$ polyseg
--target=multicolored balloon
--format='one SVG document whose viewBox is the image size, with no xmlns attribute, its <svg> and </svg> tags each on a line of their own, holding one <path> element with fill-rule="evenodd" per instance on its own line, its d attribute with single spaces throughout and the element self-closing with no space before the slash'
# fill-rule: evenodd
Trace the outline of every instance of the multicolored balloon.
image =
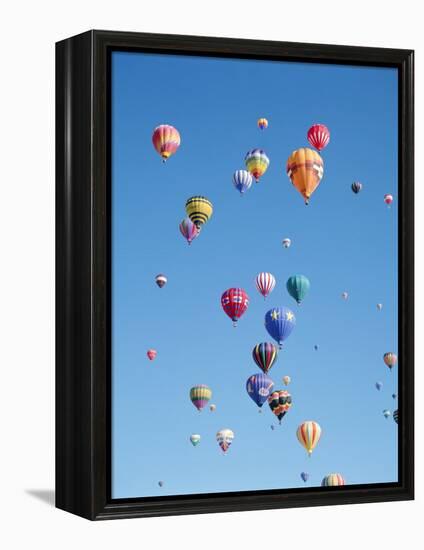
<svg viewBox="0 0 424 550">
<path fill-rule="evenodd" d="M 308 204 L 311 197 L 314 192 L 319 185 L 323 177 L 324 171 L 324 164 L 323 160 L 317 152 L 308 148 L 300 148 L 292 153 L 288 159 L 286 168 L 287 174 L 292 183 L 305 200 L 305 204 Z"/>
<path fill-rule="evenodd" d="M 390 370 L 396 365 L 397 361 L 397 356 L 395 353 L 391 352 L 386 352 L 383 357 L 384 363 L 388 366 Z"/>
<path fill-rule="evenodd" d="M 233 175 L 233 183 L 236 189 L 242 194 L 250 188 L 253 182 L 252 174 L 246 170 L 236 170 Z"/>
<path fill-rule="evenodd" d="M 321 124 L 315 124 L 310 127 L 307 133 L 307 138 L 310 144 L 319 151 L 325 148 L 328 144 L 330 140 L 330 133 L 328 129 L 325 125 Z"/>
<path fill-rule="evenodd" d="M 254 361 L 265 374 L 268 373 L 271 368 L 274 364 L 277 359 L 278 354 L 278 350 L 276 346 L 272 343 L 268 342 L 264 342 L 255 345 L 252 351 L 252 356 Z"/>
<path fill-rule="evenodd" d="M 193 434 L 190 436 L 190 440 L 193 446 L 197 446 L 200 443 L 201 437 L 199 434 Z"/>
<path fill-rule="evenodd" d="M 153 132 L 152 139 L 153 145 L 156 150 L 162 158 L 164 163 L 172 155 L 176 152 L 180 145 L 181 141 L 180 135 L 177 129 L 170 125 L 164 124 L 155 128 Z"/>
<path fill-rule="evenodd" d="M 394 421 L 398 424 L 398 419 L 399 415 L 398 410 L 397 408 L 393 413 L 393 417 Z"/>
<path fill-rule="evenodd" d="M 380 391 L 382 389 L 383 385 L 381 382 L 376 382 L 375 385 L 376 389 Z"/>
<path fill-rule="evenodd" d="M 191 221 L 189 217 L 186 217 L 179 225 L 180 232 L 187 241 L 189 246 L 193 240 L 198 237 L 200 233 L 200 229 L 198 229 L 196 225 Z"/>
<path fill-rule="evenodd" d="M 384 201 L 386 205 L 388 205 L 389 208 L 391 204 L 392 204 L 394 199 L 392 194 L 385 194 L 384 197 Z"/>
<path fill-rule="evenodd" d="M 149 349 L 147 352 L 147 356 L 149 359 L 151 361 L 155 359 L 157 355 L 157 351 L 154 349 Z"/>
<path fill-rule="evenodd" d="M 292 399 L 291 395 L 288 391 L 284 390 L 276 390 L 271 393 L 268 398 L 268 403 L 272 412 L 276 415 L 278 419 L 280 424 L 282 419 L 285 415 L 292 405 Z"/>
<path fill-rule="evenodd" d="M 289 248 L 291 245 L 291 239 L 287 238 L 286 238 L 284 239 L 283 239 L 282 243 L 284 247 L 285 248 Z"/>
<path fill-rule="evenodd" d="M 195 224 L 198 229 L 209 220 L 212 215 L 213 211 L 213 205 L 206 197 L 202 196 L 193 196 L 188 199 L 185 206 L 186 212 L 191 221 Z"/>
<path fill-rule="evenodd" d="M 269 396 L 274 383 L 265 373 L 261 373 L 251 375 L 247 380 L 246 385 L 246 390 L 251 399 L 255 402 L 258 407 L 262 407 L 262 406 L 267 400 Z"/>
<path fill-rule="evenodd" d="M 190 389 L 190 398 L 194 406 L 200 411 L 207 405 L 210 400 L 212 396 L 212 392 L 210 388 L 206 385 L 201 384 L 195 386 Z"/>
<path fill-rule="evenodd" d="M 384 410 L 383 411 L 383 415 L 386 419 L 391 416 L 391 414 L 390 410 L 386 409 Z"/>
<path fill-rule="evenodd" d="M 310 457 L 312 452 L 316 446 L 320 439 L 321 435 L 321 427 L 317 422 L 313 421 L 305 421 L 298 427 L 297 432 L 297 437 L 302 446 L 307 450 Z"/>
<path fill-rule="evenodd" d="M 265 298 L 272 292 L 275 286 L 276 282 L 275 277 L 271 273 L 267 272 L 262 272 L 257 275 L 255 281 L 256 287 L 260 294 Z"/>
<path fill-rule="evenodd" d="M 285 386 L 288 386 L 289 385 L 291 381 L 291 377 L 287 375 L 283 377 L 282 380 Z"/>
<path fill-rule="evenodd" d="M 234 438 L 234 434 L 232 430 L 230 429 L 223 429 L 219 431 L 218 431 L 216 435 L 216 438 L 219 445 L 224 454 L 227 452 L 232 443 Z"/>
<path fill-rule="evenodd" d="M 362 183 L 358 182 L 353 182 L 351 186 L 352 191 L 356 194 L 357 194 L 361 191 L 363 186 Z"/>
<path fill-rule="evenodd" d="M 252 175 L 258 183 L 261 176 L 265 173 L 268 168 L 270 161 L 266 154 L 264 150 L 260 149 L 253 149 L 246 154 L 245 158 L 245 162 L 247 169 Z"/>
<path fill-rule="evenodd" d="M 163 274 L 159 274 L 155 277 L 155 281 L 158 287 L 161 288 L 167 283 L 167 277 Z"/>
<path fill-rule="evenodd" d="M 296 301 L 299 305 L 305 297 L 309 291 L 310 287 L 310 281 L 303 275 L 292 275 L 287 281 L 286 285 L 288 292 Z"/>
<path fill-rule="evenodd" d="M 241 288 L 230 288 L 223 293 L 221 297 L 221 304 L 224 311 L 230 318 L 233 322 L 233 326 L 235 327 L 240 317 L 244 314 L 248 307 L 249 303 L 249 298 L 246 292 Z"/>
<path fill-rule="evenodd" d="M 301 479 L 306 483 L 309 478 L 309 474 L 306 472 L 302 472 L 300 475 Z"/>
<path fill-rule="evenodd" d="M 257 122 L 258 127 L 262 130 L 267 128 L 269 124 L 267 119 L 265 118 L 259 118 Z"/>
<path fill-rule="evenodd" d="M 268 311 L 265 316 L 265 328 L 273 339 L 277 341 L 281 350 L 284 341 L 289 337 L 296 323 L 296 319 L 292 311 L 285 307 L 281 307 L 277 308 L 274 308 Z"/>
<path fill-rule="evenodd" d="M 322 486 L 342 486 L 346 484 L 345 479 L 338 473 L 331 473 L 323 478 L 321 485 Z"/>
</svg>

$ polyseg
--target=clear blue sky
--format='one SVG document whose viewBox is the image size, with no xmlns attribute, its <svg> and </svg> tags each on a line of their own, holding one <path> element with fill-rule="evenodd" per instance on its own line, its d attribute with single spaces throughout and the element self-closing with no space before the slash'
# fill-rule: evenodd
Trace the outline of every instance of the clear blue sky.
<svg viewBox="0 0 424 550">
<path fill-rule="evenodd" d="M 391 395 L 396 389 L 397 366 L 391 374 L 381 358 L 386 351 L 397 351 L 397 71 L 390 69 L 156 55 L 114 52 L 112 74 L 113 311 L 112 496 L 116 498 L 282 488 L 305 487 L 299 472 L 310 472 L 309 486 L 319 485 L 326 474 L 339 471 L 350 484 L 397 481 L 397 425 L 381 413 L 397 406 Z M 290 374 L 293 405 L 280 426 L 266 403 L 261 414 L 244 389 L 247 378 L 258 370 L 250 355 L 254 344 L 271 340 L 264 327 L 264 313 L 273 306 L 288 306 L 294 311 L 298 323 L 270 372 L 276 389 L 283 388 L 282 377 Z M 324 152 L 325 176 L 307 207 L 285 173 L 286 160 L 293 150 L 308 145 L 305 132 L 316 121 L 329 126 L 332 140 Z M 214 215 L 189 248 L 177 228 L 185 214 L 185 199 L 198 193 L 213 201 Z M 232 172 L 244 168 L 244 157 L 249 148 L 263 147 L 271 160 L 267 173 L 242 198 L 232 185 Z M 182 141 L 179 151 L 164 165 L 150 142 L 153 129 L 164 122 L 179 129 Z M 250 296 L 250 307 L 235 330 L 220 306 L 220 296 L 228 287 L 243 287 Z M 310 459 L 296 439 L 296 427 L 308 419 L 319 421 L 324 434 Z M 310 293 L 299 308 L 284 286 L 290 274 L 304 273 L 311 281 Z M 189 400 L 189 389 L 196 384 L 210 385 L 217 412 L 197 411 Z M 255 289 L 254 278 L 261 271 L 271 271 L 278 281 L 267 301 Z M 214 438 L 217 430 L 231 427 L 236 437 L 226 456 L 222 454 Z M 165 273 L 169 283 L 161 290 L 153 282 L 157 273 Z M 354 195 L 349 186 L 356 179 L 365 185 L 360 195 Z M 260 132 L 255 123 L 262 116 L 269 120 L 269 129 Z M 196 448 L 188 441 L 191 433 L 199 433 L 203 438 Z M 385 192 L 395 196 L 391 210 L 383 202 Z M 159 351 L 153 363 L 145 355 L 149 347 Z M 285 236 L 292 239 L 292 247 L 285 250 L 280 243 Z M 350 292 L 348 301 L 341 300 L 342 291 Z M 380 393 L 375 388 L 376 380 L 384 384 Z M 380 313 L 375 306 L 378 302 L 385 304 Z"/>
</svg>

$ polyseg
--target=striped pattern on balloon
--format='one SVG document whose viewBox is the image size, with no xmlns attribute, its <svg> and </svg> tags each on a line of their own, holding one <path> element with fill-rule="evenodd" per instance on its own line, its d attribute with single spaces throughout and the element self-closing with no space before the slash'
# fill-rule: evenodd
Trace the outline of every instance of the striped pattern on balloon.
<svg viewBox="0 0 424 550">
<path fill-rule="evenodd" d="M 272 292 L 275 287 L 276 283 L 276 279 L 271 273 L 267 272 L 261 272 L 256 276 L 255 281 L 256 287 L 260 294 L 265 298 Z"/>
</svg>

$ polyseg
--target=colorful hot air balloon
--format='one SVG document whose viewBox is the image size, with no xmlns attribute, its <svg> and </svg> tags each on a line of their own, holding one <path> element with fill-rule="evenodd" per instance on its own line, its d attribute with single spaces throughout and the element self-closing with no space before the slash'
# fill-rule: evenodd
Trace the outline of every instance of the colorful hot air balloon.
<svg viewBox="0 0 424 550">
<path fill-rule="evenodd" d="M 232 442 L 234 438 L 234 434 L 232 430 L 228 429 L 223 429 L 219 431 L 218 431 L 216 435 L 216 438 L 219 445 L 224 454 L 225 453 L 226 453 L 232 443 Z"/>
<path fill-rule="evenodd" d="M 277 341 L 281 350 L 281 348 L 283 343 L 291 333 L 296 323 L 296 319 L 292 311 L 285 307 L 281 307 L 277 308 L 274 308 L 268 311 L 265 316 L 265 325 L 266 329 L 272 338 Z"/>
<path fill-rule="evenodd" d="M 341 295 L 344 300 L 347 300 L 348 296 L 348 293 L 346 292 L 342 292 L 342 293 Z"/>
<path fill-rule="evenodd" d="M 162 158 L 164 163 L 172 155 L 176 152 L 180 145 L 181 141 L 180 135 L 177 129 L 172 126 L 163 124 L 155 128 L 152 137 L 152 141 L 154 146 L 156 150 Z"/>
<path fill-rule="evenodd" d="M 305 472 L 302 472 L 300 475 L 301 479 L 306 483 L 309 478 L 309 474 Z"/>
<path fill-rule="evenodd" d="M 252 351 L 252 356 L 254 361 L 265 374 L 269 371 L 274 364 L 276 360 L 278 355 L 278 351 L 276 346 L 272 343 L 268 342 L 264 342 L 256 345 L 255 346 Z"/>
<path fill-rule="evenodd" d="M 286 169 L 288 176 L 294 186 L 305 199 L 305 204 L 308 204 L 311 196 L 321 182 L 324 172 L 324 162 L 317 152 L 308 148 L 300 148 L 292 153 L 288 159 Z"/>
<path fill-rule="evenodd" d="M 386 352 L 383 357 L 384 363 L 388 366 L 390 370 L 396 365 L 397 361 L 397 356 L 395 353 L 391 352 Z"/>
<path fill-rule="evenodd" d="M 383 386 L 384 385 L 380 382 L 376 382 L 375 385 L 375 387 L 378 388 L 376 389 L 380 391 Z"/>
<path fill-rule="evenodd" d="M 256 288 L 262 295 L 265 298 L 272 292 L 275 286 L 276 282 L 275 277 L 270 273 L 266 272 L 262 272 L 257 275 L 255 280 Z"/>
<path fill-rule="evenodd" d="M 211 412 L 214 412 L 216 410 L 216 406 L 215 404 L 211 404 L 209 408 Z"/>
<path fill-rule="evenodd" d="M 380 312 L 382 310 L 383 306 L 383 304 L 379 303 L 377 304 L 377 308 Z"/>
<path fill-rule="evenodd" d="M 267 128 L 269 123 L 268 124 L 268 120 L 265 118 L 259 118 L 257 122 L 258 127 L 262 130 Z"/>
<path fill-rule="evenodd" d="M 258 407 L 262 407 L 262 406 L 267 400 L 274 383 L 266 374 L 263 373 L 253 374 L 253 375 L 249 377 L 246 383 L 246 390 L 250 398 L 255 402 Z"/>
<path fill-rule="evenodd" d="M 277 390 L 272 392 L 268 399 L 268 403 L 272 412 L 276 415 L 278 419 L 280 424 L 282 419 L 285 415 L 292 405 L 292 398 L 289 392 L 285 390 Z"/>
<path fill-rule="evenodd" d="M 296 301 L 299 305 L 305 297 L 309 291 L 310 287 L 310 281 L 303 275 L 292 275 L 287 281 L 286 286 L 289 293 Z"/>
<path fill-rule="evenodd" d="M 313 421 L 305 421 L 298 427 L 297 432 L 297 437 L 299 441 L 302 445 L 307 451 L 310 457 L 313 450 L 317 444 L 320 438 L 321 434 L 321 428 L 317 422 Z"/>
<path fill-rule="evenodd" d="M 190 440 L 193 446 L 197 446 L 200 443 L 201 437 L 199 434 L 193 434 L 190 436 Z"/>
<path fill-rule="evenodd" d="M 289 248 L 291 245 L 291 240 L 288 238 L 284 238 L 286 239 L 283 239 L 282 243 L 284 247 L 285 248 Z"/>
<path fill-rule="evenodd" d="M 259 179 L 266 171 L 269 165 L 270 161 L 265 152 L 261 149 L 253 149 L 246 154 L 245 158 L 245 162 L 247 169 L 252 175 L 258 184 Z"/>
<path fill-rule="evenodd" d="M 290 376 L 287 375 L 283 377 L 282 380 L 285 386 L 288 386 L 290 384 L 291 380 Z"/>
<path fill-rule="evenodd" d="M 384 410 L 383 411 L 383 415 L 386 419 L 391 416 L 391 414 L 390 410 L 386 409 Z"/>
<path fill-rule="evenodd" d="M 201 384 L 195 386 L 190 389 L 190 398 L 194 406 L 200 411 L 207 405 L 211 398 L 212 392 L 210 388 L 206 385 Z"/>
<path fill-rule="evenodd" d="M 200 231 L 196 226 L 190 219 L 191 218 L 187 217 L 180 223 L 179 228 L 181 233 L 188 243 L 190 245 L 193 240 L 198 237 Z"/>
<path fill-rule="evenodd" d="M 149 359 L 151 361 L 155 359 L 157 355 L 157 351 L 154 349 L 149 349 L 147 352 L 147 356 Z"/>
<path fill-rule="evenodd" d="M 249 298 L 246 292 L 241 288 L 230 288 L 223 293 L 221 297 L 221 304 L 223 309 L 233 322 L 233 326 L 235 327 L 240 317 L 244 314 L 248 307 L 249 303 Z"/>
<path fill-rule="evenodd" d="M 155 278 L 155 281 L 158 287 L 161 288 L 167 283 L 167 278 L 166 276 L 162 274 L 158 274 Z"/>
<path fill-rule="evenodd" d="M 362 189 L 362 183 L 358 182 L 353 182 L 351 186 L 352 191 L 356 194 L 358 194 Z"/>
<path fill-rule="evenodd" d="M 331 473 L 323 478 L 321 485 L 322 486 L 342 486 L 346 484 L 344 478 L 338 473 Z"/>
<path fill-rule="evenodd" d="M 392 195 L 390 194 L 385 194 L 384 197 L 384 201 L 388 206 L 389 208 L 392 203 L 394 199 Z"/>
<path fill-rule="evenodd" d="M 330 133 L 328 129 L 325 125 L 321 124 L 315 124 L 310 127 L 307 133 L 307 138 L 310 144 L 319 151 L 325 148 L 328 144 L 330 140 Z"/>
<path fill-rule="evenodd" d="M 202 225 L 208 221 L 212 215 L 213 211 L 213 206 L 211 202 L 205 197 L 201 196 L 193 196 L 188 199 L 185 206 L 186 212 L 191 221 L 195 224 L 198 229 L 200 229 Z"/>
<path fill-rule="evenodd" d="M 233 175 L 233 183 L 236 189 L 243 195 L 252 185 L 253 181 L 252 175 L 246 170 L 236 170 Z"/>
<path fill-rule="evenodd" d="M 398 424 L 398 419 L 399 415 L 398 410 L 397 408 L 393 413 L 393 417 L 394 421 Z"/>
</svg>

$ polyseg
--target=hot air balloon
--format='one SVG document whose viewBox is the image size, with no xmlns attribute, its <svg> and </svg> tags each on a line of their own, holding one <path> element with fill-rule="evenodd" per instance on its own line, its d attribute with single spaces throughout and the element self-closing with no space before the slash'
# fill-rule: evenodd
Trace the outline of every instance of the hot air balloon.
<svg viewBox="0 0 424 550">
<path fill-rule="evenodd" d="M 252 175 L 258 184 L 259 179 L 266 171 L 269 165 L 270 161 L 265 152 L 261 149 L 253 149 L 246 154 L 245 158 L 245 162 L 247 169 Z"/>
<path fill-rule="evenodd" d="M 272 338 L 277 341 L 281 350 L 283 343 L 291 333 L 296 323 L 296 319 L 292 311 L 285 307 L 280 307 L 278 308 L 274 308 L 268 311 L 265 316 L 265 325 L 266 329 Z"/>
<path fill-rule="evenodd" d="M 353 182 L 351 186 L 352 191 L 356 194 L 357 194 L 361 191 L 363 186 L 362 183 L 358 182 Z"/>
<path fill-rule="evenodd" d="M 305 200 L 305 204 L 308 204 L 311 196 L 319 185 L 322 179 L 324 171 L 324 164 L 323 160 L 317 152 L 308 148 L 300 148 L 292 153 L 288 159 L 286 168 L 287 174 L 292 183 Z"/>
<path fill-rule="evenodd" d="M 301 479 L 306 483 L 309 478 L 309 474 L 305 472 L 302 472 L 300 475 Z"/>
<path fill-rule="evenodd" d="M 297 432 L 297 437 L 299 441 L 302 445 L 307 451 L 310 457 L 313 450 L 317 444 L 320 438 L 321 434 L 321 428 L 317 422 L 313 421 L 305 421 L 298 427 Z"/>
<path fill-rule="evenodd" d="M 398 415 L 399 417 L 398 409 L 396 409 L 393 413 L 393 417 L 394 421 L 398 424 Z"/>
<path fill-rule="evenodd" d="M 149 349 L 147 352 L 147 356 L 149 359 L 151 361 L 155 359 L 157 355 L 157 351 L 154 349 Z"/>
<path fill-rule="evenodd" d="M 180 223 L 179 228 L 181 233 L 188 243 L 190 245 L 193 240 L 198 237 L 200 231 L 196 226 L 190 219 L 191 218 L 187 217 Z"/>
<path fill-rule="evenodd" d="M 380 382 L 376 382 L 375 385 L 375 387 L 378 388 L 376 389 L 380 391 L 383 386 L 384 385 Z"/>
<path fill-rule="evenodd" d="M 383 304 L 379 303 L 377 304 L 377 308 L 380 312 L 382 310 L 383 306 Z"/>
<path fill-rule="evenodd" d="M 271 430 L 274 431 L 275 427 L 274 425 L 270 425 Z"/>
<path fill-rule="evenodd" d="M 233 183 L 236 189 L 243 195 L 251 186 L 253 182 L 252 176 L 249 171 L 243 170 L 236 170 L 233 175 Z"/>
<path fill-rule="evenodd" d="M 248 394 L 258 407 L 262 407 L 262 406 L 267 400 L 270 394 L 270 392 L 274 384 L 272 380 L 264 373 L 257 373 L 259 374 L 254 374 L 247 379 L 246 385 L 246 389 Z"/>
<path fill-rule="evenodd" d="M 392 195 L 390 194 L 385 194 L 384 197 L 384 201 L 389 208 L 394 199 Z"/>
<path fill-rule="evenodd" d="M 390 415 L 391 417 L 391 413 L 390 410 L 386 409 L 384 410 L 383 411 L 383 416 L 387 419 Z"/>
<path fill-rule="evenodd" d="M 314 349 L 316 352 L 319 348 L 318 347 L 318 345 L 314 345 Z"/>
<path fill-rule="evenodd" d="M 211 404 L 209 408 L 211 412 L 214 412 L 216 410 L 216 406 L 215 404 Z"/>
<path fill-rule="evenodd" d="M 305 297 L 309 291 L 310 287 L 310 283 L 308 279 L 303 275 L 292 275 L 287 281 L 286 286 L 289 293 L 296 301 L 299 305 Z"/>
<path fill-rule="evenodd" d="M 259 118 L 257 122 L 258 127 L 262 130 L 267 128 L 268 126 L 268 120 L 265 118 Z"/>
<path fill-rule="evenodd" d="M 286 239 L 283 239 L 282 243 L 284 247 L 285 248 L 289 248 L 291 245 L 291 240 L 288 238 L 284 238 Z"/>
<path fill-rule="evenodd" d="M 283 377 L 282 380 L 285 386 L 288 386 L 290 384 L 291 380 L 290 376 L 287 375 Z"/>
<path fill-rule="evenodd" d="M 221 304 L 223 309 L 233 322 L 233 326 L 235 327 L 240 317 L 244 314 L 248 307 L 249 303 L 249 298 L 246 292 L 241 288 L 230 288 L 223 293 L 221 297 Z"/>
<path fill-rule="evenodd" d="M 392 352 L 386 352 L 383 357 L 384 363 L 388 366 L 390 370 L 396 365 L 397 361 L 397 355 Z"/>
<path fill-rule="evenodd" d="M 342 293 L 341 295 L 344 300 L 347 300 L 348 296 L 348 293 L 346 292 L 342 292 Z"/>
<path fill-rule="evenodd" d="M 321 486 L 341 486 L 345 485 L 345 479 L 338 473 L 333 473 L 324 477 L 322 481 Z"/>
<path fill-rule="evenodd" d="M 152 137 L 152 141 L 154 146 L 156 150 L 162 158 L 163 162 L 166 162 L 167 159 L 176 152 L 180 145 L 181 141 L 180 135 L 177 129 L 172 126 L 163 124 L 155 128 Z"/>
<path fill-rule="evenodd" d="M 393 393 L 392 396 L 393 399 L 396 399 L 397 398 L 397 394 Z"/>
<path fill-rule="evenodd" d="M 163 481 L 158 481 L 159 488 L 160 487 L 162 487 L 164 483 Z"/>
<path fill-rule="evenodd" d="M 202 225 L 208 221 L 212 215 L 213 211 L 213 207 L 211 202 L 205 197 L 201 196 L 193 196 L 188 199 L 185 206 L 186 212 L 191 221 L 195 224 L 198 229 L 200 229 Z"/>
<path fill-rule="evenodd" d="M 256 288 L 262 295 L 265 298 L 272 292 L 275 286 L 276 282 L 275 277 L 270 273 L 266 272 L 262 272 L 257 275 L 255 280 Z"/>
<path fill-rule="evenodd" d="M 190 440 L 193 446 L 197 446 L 200 443 L 201 437 L 199 434 L 193 434 L 190 436 Z"/>
<path fill-rule="evenodd" d="M 330 133 L 328 129 L 325 125 L 321 124 L 315 124 L 310 127 L 307 133 L 307 138 L 310 144 L 319 151 L 325 148 L 328 144 L 330 140 Z"/>
<path fill-rule="evenodd" d="M 212 395 L 211 389 L 206 385 L 201 384 L 195 386 L 190 389 L 190 398 L 194 406 L 200 411 L 205 407 L 210 400 Z"/>
<path fill-rule="evenodd" d="M 232 442 L 234 438 L 234 434 L 232 430 L 228 429 L 223 429 L 219 431 L 218 431 L 216 435 L 216 438 L 219 445 L 224 454 L 225 453 L 226 453 L 232 443 Z"/>
<path fill-rule="evenodd" d="M 275 362 L 277 358 L 278 354 L 278 350 L 276 346 L 272 343 L 268 342 L 264 342 L 256 345 L 255 346 L 252 351 L 252 356 L 254 361 L 265 374 L 269 371 Z"/>
<path fill-rule="evenodd" d="M 167 283 L 167 278 L 166 276 L 162 274 L 158 274 L 155 278 L 155 281 L 158 287 L 161 288 Z"/>
<path fill-rule="evenodd" d="M 285 415 L 292 405 L 292 398 L 289 392 L 285 390 L 276 390 L 271 393 L 268 398 L 268 403 L 272 412 L 276 415 L 278 419 L 280 424 L 282 419 Z"/>
</svg>

